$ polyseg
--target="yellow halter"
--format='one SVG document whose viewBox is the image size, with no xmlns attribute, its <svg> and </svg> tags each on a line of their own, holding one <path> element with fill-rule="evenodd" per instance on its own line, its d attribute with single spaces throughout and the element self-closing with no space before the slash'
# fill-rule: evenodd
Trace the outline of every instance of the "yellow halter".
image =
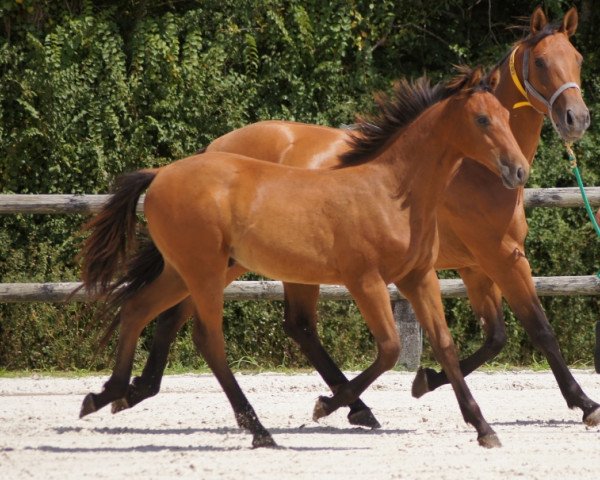
<svg viewBox="0 0 600 480">
<path fill-rule="evenodd" d="M 514 84 L 521 94 L 525 97 L 526 101 L 523 101 L 515 103 L 512 108 L 514 109 L 527 106 L 534 108 L 533 106 L 529 101 L 527 93 L 525 89 L 521 83 L 518 77 L 515 66 L 515 55 L 518 47 L 513 49 L 510 55 L 509 66 L 511 77 Z"/>
</svg>

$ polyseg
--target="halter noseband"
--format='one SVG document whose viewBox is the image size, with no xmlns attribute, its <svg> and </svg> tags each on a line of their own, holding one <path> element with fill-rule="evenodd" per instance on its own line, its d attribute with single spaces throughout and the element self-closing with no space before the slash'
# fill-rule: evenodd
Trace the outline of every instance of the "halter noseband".
<svg viewBox="0 0 600 480">
<path fill-rule="evenodd" d="M 529 100 L 529 94 L 534 97 L 547 108 L 547 114 L 555 129 L 557 129 L 552 115 L 553 105 L 557 98 L 566 90 L 570 88 L 575 88 L 580 90 L 580 86 L 574 82 L 566 82 L 557 89 L 550 98 L 550 100 L 546 100 L 528 81 L 529 63 L 529 59 L 530 49 L 526 49 L 523 55 L 523 78 L 524 88 L 519 79 L 515 67 L 515 54 L 519 47 L 518 46 L 510 53 L 509 68 L 513 82 L 521 94 L 525 97 L 526 101 L 517 102 L 513 105 L 513 109 L 529 106 L 544 116 L 544 113 L 537 109 Z"/>
</svg>

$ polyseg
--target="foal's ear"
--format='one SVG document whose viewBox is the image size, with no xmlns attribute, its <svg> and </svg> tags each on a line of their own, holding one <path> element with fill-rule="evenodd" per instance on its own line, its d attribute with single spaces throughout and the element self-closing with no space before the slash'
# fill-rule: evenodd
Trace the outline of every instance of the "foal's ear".
<svg viewBox="0 0 600 480">
<path fill-rule="evenodd" d="M 471 70 L 468 76 L 468 81 L 467 79 L 466 87 L 469 89 L 476 87 L 481 84 L 484 77 L 484 70 L 479 66 Z"/>
<path fill-rule="evenodd" d="M 572 7 L 565 15 L 560 26 L 559 31 L 566 33 L 569 37 L 575 34 L 578 26 L 578 13 L 576 7 Z"/>
<path fill-rule="evenodd" d="M 494 68 L 488 75 L 487 78 L 487 82 L 492 92 L 496 92 L 495 91 L 500 81 L 500 72 L 498 68 Z"/>
<path fill-rule="evenodd" d="M 547 18 L 541 6 L 538 6 L 534 11 L 531 17 L 530 24 L 530 29 L 532 34 L 535 34 L 542 30 L 548 23 Z M 566 20 L 566 15 L 565 18 Z"/>
</svg>

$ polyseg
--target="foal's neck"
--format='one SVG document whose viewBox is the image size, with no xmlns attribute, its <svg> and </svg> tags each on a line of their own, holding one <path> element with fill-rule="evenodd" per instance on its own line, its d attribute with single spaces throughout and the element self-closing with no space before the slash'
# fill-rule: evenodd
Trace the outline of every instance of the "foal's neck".
<svg viewBox="0 0 600 480">
<path fill-rule="evenodd" d="M 381 153 L 375 162 L 386 167 L 386 174 L 393 179 L 394 197 L 405 198 L 413 208 L 434 214 L 438 203 L 442 201 L 443 194 L 453 174 L 460 164 L 461 153 L 453 147 L 449 139 L 450 135 L 448 125 L 452 125 L 452 120 L 448 118 L 445 100 L 429 108 L 399 134 L 385 151 Z"/>
</svg>

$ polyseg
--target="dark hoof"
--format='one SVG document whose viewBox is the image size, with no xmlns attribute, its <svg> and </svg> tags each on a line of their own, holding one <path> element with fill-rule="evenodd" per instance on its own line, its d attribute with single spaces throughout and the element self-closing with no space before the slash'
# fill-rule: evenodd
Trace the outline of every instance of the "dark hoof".
<svg viewBox="0 0 600 480">
<path fill-rule="evenodd" d="M 374 416 L 370 408 L 364 408 L 364 409 L 349 413 L 347 417 L 351 425 L 361 426 L 373 429 L 381 428 L 380 424 Z"/>
<path fill-rule="evenodd" d="M 267 432 L 263 434 L 258 434 L 254 435 L 252 443 L 253 448 L 276 448 L 277 446 L 271 435 Z"/>
<path fill-rule="evenodd" d="M 503 447 L 498 437 L 494 432 L 490 434 L 485 435 L 478 437 L 478 441 L 479 445 L 485 448 L 498 448 Z"/>
<path fill-rule="evenodd" d="M 583 421 L 587 426 L 591 427 L 598 426 L 600 423 L 600 407 L 597 407 L 596 409 L 591 412 L 587 415 L 584 415 L 583 420 Z"/>
<path fill-rule="evenodd" d="M 123 410 L 129 409 L 130 407 L 128 403 L 127 398 L 122 398 L 111 403 L 111 414 L 115 414 Z"/>
<path fill-rule="evenodd" d="M 313 411 L 313 421 L 318 422 L 319 419 L 329 415 L 331 411 L 329 407 L 329 403 L 330 399 L 322 396 L 318 398 Z"/>
<path fill-rule="evenodd" d="M 82 418 L 87 415 L 96 412 L 97 410 L 92 393 L 89 393 L 83 400 L 79 416 L 79 418 Z"/>
<path fill-rule="evenodd" d="M 414 398 L 419 398 L 430 391 L 427 376 L 427 370 L 431 370 L 429 369 L 419 368 L 413 381 L 411 392 Z"/>
</svg>

